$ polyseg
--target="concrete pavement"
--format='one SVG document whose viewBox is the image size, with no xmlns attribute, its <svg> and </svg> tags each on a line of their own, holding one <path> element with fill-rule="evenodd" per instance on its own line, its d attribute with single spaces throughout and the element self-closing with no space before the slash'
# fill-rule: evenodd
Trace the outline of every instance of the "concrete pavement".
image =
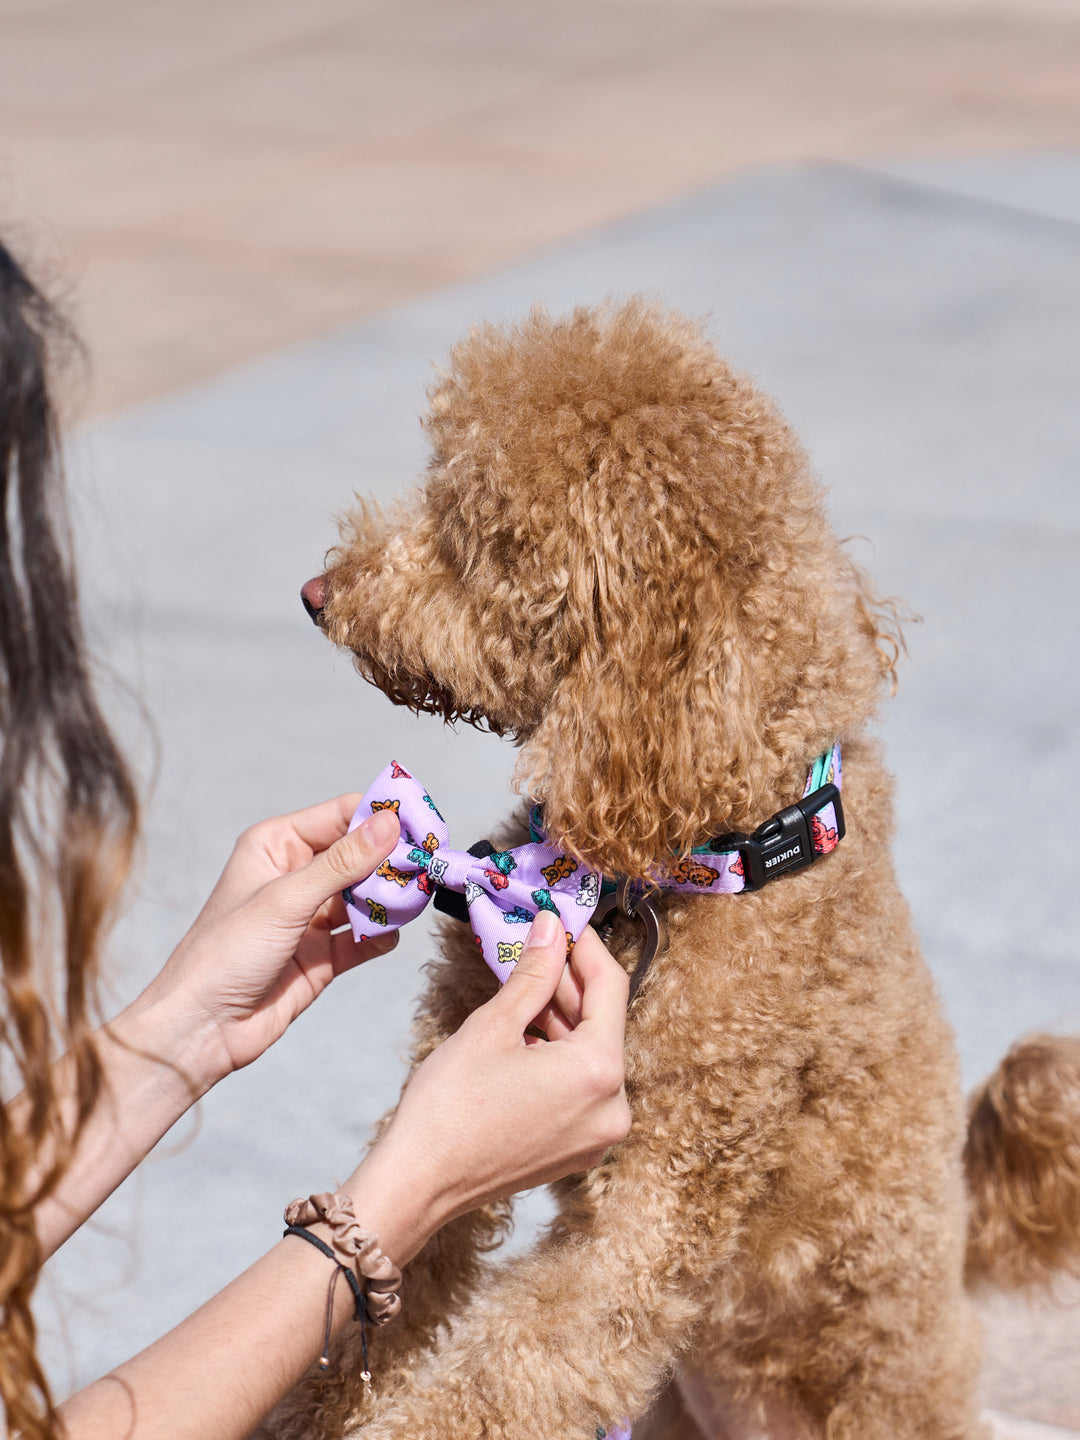
<svg viewBox="0 0 1080 1440">
<path fill-rule="evenodd" d="M 1080 146 L 1080 10 L 1073 0 L 513 0 L 66 0 L 0 0 L 0 232 L 22 239 L 70 296 L 95 360 L 90 403 L 101 412 L 185 385 L 242 360 L 374 313 L 674 198 L 750 166 L 822 158 L 838 160 Z"/>
</svg>

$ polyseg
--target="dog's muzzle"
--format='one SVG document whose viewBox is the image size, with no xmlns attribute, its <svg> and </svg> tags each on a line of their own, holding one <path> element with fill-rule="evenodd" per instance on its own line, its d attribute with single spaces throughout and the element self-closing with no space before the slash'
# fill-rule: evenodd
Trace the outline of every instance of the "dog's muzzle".
<svg viewBox="0 0 1080 1440">
<path fill-rule="evenodd" d="M 320 625 L 320 617 L 325 606 L 326 594 L 326 585 L 324 576 L 318 576 L 308 580 L 302 587 L 300 593 L 302 602 L 307 613 L 315 625 Z"/>
</svg>

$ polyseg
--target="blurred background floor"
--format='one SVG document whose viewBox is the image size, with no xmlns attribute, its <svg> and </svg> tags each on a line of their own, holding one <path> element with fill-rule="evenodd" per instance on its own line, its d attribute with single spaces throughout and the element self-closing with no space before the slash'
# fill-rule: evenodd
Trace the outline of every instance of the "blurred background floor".
<svg viewBox="0 0 1080 1440">
<path fill-rule="evenodd" d="M 0 0 L 0 229 L 68 289 L 94 360 L 88 405 L 102 417 L 72 441 L 85 579 L 94 638 L 156 724 L 159 774 L 148 811 L 143 889 L 118 939 L 117 1002 L 135 992 L 193 916 L 238 830 L 258 815 L 366 783 L 392 753 L 413 764 L 469 839 L 487 832 L 506 805 L 511 754 L 498 740 L 401 716 L 319 643 L 295 597 L 334 535 L 328 518 L 354 491 L 395 494 L 424 464 L 417 417 L 432 364 L 473 320 L 644 288 L 709 319 L 720 349 L 761 377 L 806 439 L 841 531 L 871 537 L 861 554 L 882 585 L 924 616 L 884 729 L 899 787 L 898 864 L 972 1082 L 1029 1027 L 1080 1024 L 1079 903 L 1068 847 L 1050 844 L 1079 762 L 1075 625 L 1080 552 L 1080 8 L 1070 3 L 718 4 L 708 0 L 588 0 L 531 4 L 282 0 L 137 4 L 132 0 Z M 119 1361 L 220 1286 L 269 1242 L 283 1200 L 315 1176 L 347 1171 L 372 1121 L 396 1094 L 412 1001 L 429 943 L 418 924 L 396 952 L 311 1012 L 265 1060 L 208 1099 L 181 1154 L 148 1164 L 51 1266 L 42 1310 L 51 1370 L 61 1391 Z M 1080 1309 L 989 1300 L 985 1401 L 1033 1440 L 1040 1425 L 1080 1430 Z M 124 724 L 149 773 L 154 757 L 134 714 Z M 1003 826 L 1033 836 L 1000 867 Z M 343 1087 L 356 1101 L 348 1122 L 328 1124 Z"/>
<path fill-rule="evenodd" d="M 74 305 L 95 360 L 91 407 L 104 411 L 184 385 L 234 362 L 361 317 L 708 183 L 750 164 L 1080 145 L 1080 6 L 1070 0 L 461 0 L 0 0 L 0 221 L 14 223 L 72 286 Z"/>
</svg>

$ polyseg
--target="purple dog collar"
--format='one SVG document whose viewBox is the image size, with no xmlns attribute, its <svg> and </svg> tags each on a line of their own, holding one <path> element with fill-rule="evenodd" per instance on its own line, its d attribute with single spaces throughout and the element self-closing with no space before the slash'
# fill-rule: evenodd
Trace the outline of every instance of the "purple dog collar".
<svg viewBox="0 0 1080 1440">
<path fill-rule="evenodd" d="M 747 889 L 760 889 L 765 883 L 789 871 L 802 868 L 834 849 L 846 830 L 840 798 L 841 773 L 840 748 L 838 743 L 815 760 L 805 782 L 802 800 L 778 812 L 749 835 L 739 832 L 722 835 L 692 849 L 690 855 L 655 873 L 654 887 L 667 892 L 734 894 Z M 530 834 L 535 842 L 546 843 L 541 806 L 535 806 L 530 816 Z M 649 891 L 650 885 L 632 881 L 630 892 L 639 896 Z M 612 881 L 603 880 L 603 892 L 615 889 Z M 457 913 L 453 906 L 439 905 L 453 915 Z"/>
<path fill-rule="evenodd" d="M 534 810 L 531 843 L 501 853 L 482 843 L 465 852 L 450 849 L 447 826 L 424 787 L 394 760 L 370 786 L 350 825 L 350 831 L 377 810 L 395 809 L 401 825 L 401 837 L 390 857 L 367 879 L 343 891 L 348 917 L 357 941 L 399 927 L 418 916 L 434 896 L 439 909 L 470 922 L 485 961 L 502 983 L 524 948 L 524 931 L 541 908 L 559 915 L 571 948 L 601 903 L 602 877 L 549 844 Z M 840 753 L 838 743 L 813 762 L 801 801 L 777 813 L 750 835 L 739 833 L 718 837 L 656 873 L 654 884 L 659 890 L 699 894 L 732 894 L 759 887 L 830 852 L 846 832 L 840 798 Z M 629 893 L 641 895 L 649 886 L 632 886 Z"/>
<path fill-rule="evenodd" d="M 840 796 L 841 774 L 840 748 L 838 743 L 816 759 L 809 772 L 801 801 L 776 813 L 750 835 L 738 833 L 714 838 L 706 845 L 694 847 L 689 857 L 674 868 L 680 873 L 693 867 L 718 868 L 716 879 L 700 876 L 709 882 L 695 887 L 720 893 L 736 893 L 745 889 L 757 889 L 777 876 L 803 867 L 833 850 L 846 831 Z M 688 889 L 695 884 L 693 877 L 688 885 L 663 883 L 663 888 Z"/>
</svg>

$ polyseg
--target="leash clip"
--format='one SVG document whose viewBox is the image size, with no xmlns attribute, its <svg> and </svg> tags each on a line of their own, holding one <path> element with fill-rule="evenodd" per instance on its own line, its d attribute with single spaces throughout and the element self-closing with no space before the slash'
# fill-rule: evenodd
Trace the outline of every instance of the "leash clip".
<svg viewBox="0 0 1080 1440">
<path fill-rule="evenodd" d="M 628 1003 L 633 1000 L 655 957 L 667 944 L 666 927 L 662 916 L 651 902 L 657 888 L 622 876 L 615 891 L 601 898 L 590 922 L 597 930 L 615 909 L 627 917 L 641 919 L 645 928 L 645 936 L 642 950 L 630 980 Z"/>
<path fill-rule="evenodd" d="M 833 784 L 827 784 L 796 803 L 778 812 L 749 836 L 721 836 L 710 842 L 710 847 L 716 851 L 737 849 L 742 857 L 747 888 L 756 890 L 779 875 L 809 866 L 817 857 L 813 836 L 812 822 L 815 815 L 831 802 L 835 813 L 837 841 L 845 836 L 845 824 L 839 789 Z"/>
</svg>

